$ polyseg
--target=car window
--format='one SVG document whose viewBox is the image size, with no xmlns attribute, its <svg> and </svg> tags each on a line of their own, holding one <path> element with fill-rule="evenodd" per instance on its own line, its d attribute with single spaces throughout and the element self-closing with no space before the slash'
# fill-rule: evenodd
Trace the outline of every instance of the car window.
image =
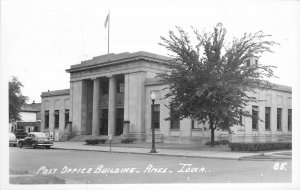
<svg viewBox="0 0 300 190">
<path fill-rule="evenodd" d="M 41 134 L 36 134 L 37 137 L 47 137 L 45 133 L 39 133 Z"/>
</svg>

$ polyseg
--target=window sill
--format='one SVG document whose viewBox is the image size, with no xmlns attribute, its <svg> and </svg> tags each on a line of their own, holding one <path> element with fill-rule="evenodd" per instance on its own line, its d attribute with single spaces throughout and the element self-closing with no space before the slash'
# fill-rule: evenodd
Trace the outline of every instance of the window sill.
<svg viewBox="0 0 300 190">
<path fill-rule="evenodd" d="M 203 131 L 203 129 L 201 128 L 196 128 L 192 129 L 192 131 Z"/>
<path fill-rule="evenodd" d="M 180 131 L 180 129 L 170 129 L 170 131 Z"/>
</svg>

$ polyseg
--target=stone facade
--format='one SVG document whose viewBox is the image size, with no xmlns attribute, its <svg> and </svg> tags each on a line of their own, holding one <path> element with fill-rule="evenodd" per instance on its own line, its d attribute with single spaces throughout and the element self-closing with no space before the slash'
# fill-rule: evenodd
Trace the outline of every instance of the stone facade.
<svg viewBox="0 0 300 190">
<path fill-rule="evenodd" d="M 268 141 L 267 138 L 273 138 L 268 140 L 271 141 L 278 141 L 278 136 L 287 135 L 290 141 L 291 140 L 292 130 L 292 123 L 288 128 L 288 112 L 292 113 L 292 92 L 290 87 L 279 85 L 277 87 L 258 92 L 252 95 L 256 97 L 259 100 L 263 100 L 256 103 L 251 103 L 246 108 L 251 114 L 252 108 L 258 108 L 258 117 L 264 121 L 258 121 L 256 130 L 252 124 L 252 118 L 245 117 L 241 118 L 244 126 L 232 126 L 233 135 L 232 136 L 234 141 L 252 142 L 256 140 L 262 142 Z M 160 105 L 160 128 L 156 130 L 156 134 L 162 134 L 165 143 L 198 143 L 202 144 L 210 140 L 210 130 L 208 130 L 208 125 L 200 124 L 190 119 L 184 119 L 180 121 L 179 129 L 172 129 L 170 121 L 166 121 L 163 119 L 168 117 L 170 113 L 169 109 L 163 105 L 168 105 L 169 101 L 168 99 L 162 99 L 167 92 L 163 89 L 168 86 L 165 84 L 160 84 L 156 80 L 150 79 L 145 83 L 146 89 L 146 93 L 149 97 L 150 92 L 155 91 L 158 96 L 156 103 Z M 145 111 L 145 124 L 147 133 L 151 134 L 151 110 L 149 109 L 151 105 L 150 97 L 146 98 Z M 223 139 L 228 139 L 228 132 L 220 131 L 215 130 L 215 136 L 216 140 Z M 270 120 L 269 128 L 266 129 L 266 110 L 270 109 Z M 281 109 L 281 119 L 277 120 L 277 109 Z M 280 121 L 280 129 L 278 129 L 277 121 Z M 291 123 L 292 118 L 290 118 Z"/>
<path fill-rule="evenodd" d="M 67 134 L 67 123 L 70 119 L 69 115 L 70 111 L 70 92 L 69 88 L 64 90 L 60 90 L 54 91 L 43 92 L 41 96 L 42 100 L 41 113 L 41 131 L 50 133 L 56 141 L 63 138 L 64 135 Z"/>
<path fill-rule="evenodd" d="M 72 130 L 75 135 L 119 135 L 123 134 L 123 121 L 126 120 L 130 121 L 130 132 L 142 133 L 146 133 L 145 122 L 145 110 L 146 94 L 145 80 L 150 77 L 154 77 L 157 72 L 167 70 L 164 65 L 169 58 L 145 52 L 139 52 L 131 54 L 129 53 L 116 54 L 112 54 L 96 57 L 91 60 L 85 61 L 80 64 L 71 66 L 72 67 L 66 71 L 70 73 L 71 79 L 71 86 L 70 93 L 72 116 Z"/>
<path fill-rule="evenodd" d="M 90 60 L 84 61 L 79 64 L 71 66 L 67 71 L 70 75 L 70 90 L 46 92 L 42 93 L 42 129 L 45 129 L 45 110 L 49 110 L 49 131 L 57 131 L 61 134 L 65 134 L 64 110 L 69 110 L 69 117 L 72 124 L 72 135 L 83 135 L 106 136 L 110 134 L 114 136 L 121 136 L 125 132 L 123 129 L 123 121 L 130 121 L 129 128 L 129 133 L 143 134 L 146 136 L 151 134 L 151 102 L 150 95 L 152 91 L 156 92 L 157 98 L 155 102 L 158 115 L 156 119 L 157 126 L 156 133 L 163 137 L 163 142 L 170 143 L 203 143 L 211 137 L 206 125 L 196 123 L 190 119 L 184 119 L 175 124 L 165 120 L 169 115 L 171 111 L 164 105 L 169 105 L 169 100 L 163 98 L 167 92 L 165 88 L 168 84 L 164 84 L 155 77 L 158 72 L 166 71 L 169 57 L 154 54 L 146 52 L 111 54 L 95 57 Z M 238 126 L 232 127 L 235 134 L 249 135 L 282 134 L 291 134 L 291 130 L 288 129 L 288 114 L 292 108 L 292 92 L 290 87 L 278 85 L 276 88 L 260 91 L 255 94 L 257 98 L 264 101 L 257 104 L 250 104 L 246 107 L 250 112 L 253 108 L 263 120 L 267 111 L 270 116 L 270 129 L 266 129 L 265 123 L 261 121 L 257 123 L 257 128 L 253 129 L 252 118 L 242 118 L 245 127 Z M 54 115 L 55 110 L 62 114 L 59 118 L 59 128 L 55 130 L 54 123 Z M 280 111 L 281 122 L 280 129 L 277 129 L 277 111 Z M 216 131 L 216 139 L 225 132 Z M 254 64 L 256 60 L 251 60 Z"/>
</svg>

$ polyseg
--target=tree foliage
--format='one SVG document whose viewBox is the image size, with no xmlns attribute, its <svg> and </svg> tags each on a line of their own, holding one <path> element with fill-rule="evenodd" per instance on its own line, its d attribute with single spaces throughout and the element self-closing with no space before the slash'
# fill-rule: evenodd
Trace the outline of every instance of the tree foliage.
<svg viewBox="0 0 300 190">
<path fill-rule="evenodd" d="M 27 96 L 23 96 L 21 91 L 21 87 L 23 87 L 22 83 L 15 77 L 12 77 L 11 81 L 9 81 L 9 117 L 10 121 L 16 121 L 21 120 L 20 112 L 21 108 L 21 107 L 25 105 L 28 98 Z"/>
<path fill-rule="evenodd" d="M 164 98 L 171 98 L 172 108 L 180 119 L 187 118 L 192 118 L 201 123 L 208 122 L 212 137 L 212 146 L 214 138 L 214 129 L 220 129 L 226 131 L 231 132 L 230 128 L 235 125 L 243 125 L 240 121 L 240 116 L 253 117 L 251 113 L 243 108 L 251 102 L 258 102 L 256 98 L 251 96 L 256 90 L 261 89 L 270 88 L 273 84 L 263 79 L 273 77 L 273 70 L 274 66 L 269 66 L 261 64 L 247 66 L 246 61 L 253 56 L 260 56 L 265 52 L 272 52 L 271 48 L 276 42 L 267 40 L 270 35 L 266 35 L 261 31 L 254 33 L 245 33 L 241 38 L 235 38 L 229 42 L 225 42 L 226 30 L 220 22 L 214 28 L 212 32 L 200 32 L 194 29 L 194 34 L 197 40 L 193 45 L 190 39 L 189 34 L 179 27 L 177 27 L 177 36 L 174 31 L 169 31 L 169 38 L 161 37 L 162 42 L 160 44 L 173 53 L 173 58 L 169 65 L 170 70 L 157 75 L 164 81 L 169 84 L 169 91 Z M 173 119 L 176 117 L 174 113 L 168 119 Z"/>
</svg>

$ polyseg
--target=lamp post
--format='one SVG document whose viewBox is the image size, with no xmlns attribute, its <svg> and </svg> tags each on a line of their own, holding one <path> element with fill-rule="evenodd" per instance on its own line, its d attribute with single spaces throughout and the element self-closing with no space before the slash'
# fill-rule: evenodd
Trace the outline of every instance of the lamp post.
<svg viewBox="0 0 300 190">
<path fill-rule="evenodd" d="M 153 118 L 154 112 L 154 104 L 156 97 L 156 95 L 154 91 L 150 94 L 152 95 L 150 96 L 152 101 L 151 108 L 151 120 L 152 136 L 152 148 L 150 152 L 151 153 L 157 153 L 156 149 L 155 148 L 155 136 L 154 121 L 154 116 Z"/>
</svg>

